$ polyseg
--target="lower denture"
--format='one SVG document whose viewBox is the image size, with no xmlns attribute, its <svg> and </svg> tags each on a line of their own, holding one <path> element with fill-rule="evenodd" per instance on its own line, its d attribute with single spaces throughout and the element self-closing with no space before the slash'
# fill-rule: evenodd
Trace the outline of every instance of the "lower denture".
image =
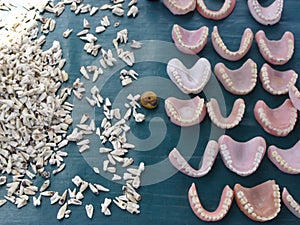
<svg viewBox="0 0 300 225">
<path fill-rule="evenodd" d="M 228 185 L 224 187 L 221 198 L 219 204 L 217 208 L 214 212 L 210 212 L 204 209 L 200 201 L 198 194 L 197 195 L 196 185 L 193 183 L 190 188 L 188 193 L 188 197 L 190 204 L 191 208 L 196 216 L 200 219 L 204 221 L 218 221 L 224 218 L 227 214 L 231 206 L 233 199 L 233 191 Z"/>
<path fill-rule="evenodd" d="M 270 180 L 250 188 L 243 187 L 243 186 L 237 183 L 234 187 L 234 193 L 237 204 L 240 209 L 246 216 L 255 221 L 262 222 L 268 221 L 273 219 L 277 216 L 280 211 L 281 206 L 280 202 L 281 202 L 280 190 L 278 185 L 276 184 L 274 180 Z"/>
<path fill-rule="evenodd" d="M 164 5 L 175 15 L 182 15 L 187 14 L 187 13 L 195 10 L 196 4 L 196 0 L 163 0 Z"/>
<path fill-rule="evenodd" d="M 204 4 L 204 0 L 197 0 L 197 5 L 196 7 L 198 12 L 204 17 L 208 19 L 216 20 L 220 20 L 224 19 L 230 15 L 235 7 L 236 3 L 236 0 L 225 0 L 222 6 L 219 10 L 214 10 L 208 9 L 205 3 Z"/>
</svg>

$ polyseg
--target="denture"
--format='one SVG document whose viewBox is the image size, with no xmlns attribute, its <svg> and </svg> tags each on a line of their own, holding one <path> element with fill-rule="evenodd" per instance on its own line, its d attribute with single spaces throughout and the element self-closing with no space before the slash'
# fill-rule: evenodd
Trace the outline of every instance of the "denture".
<svg viewBox="0 0 300 225">
<path fill-rule="evenodd" d="M 242 39 L 241 40 L 239 49 L 236 51 L 230 51 L 225 44 L 219 34 L 217 26 L 214 26 L 213 31 L 211 36 L 212 38 L 212 43 L 215 50 L 222 58 L 232 61 L 237 61 L 244 57 L 247 54 L 251 47 L 253 39 L 253 33 L 251 29 L 250 28 L 246 28 L 243 33 Z"/>
<path fill-rule="evenodd" d="M 209 29 L 207 26 L 203 26 L 198 29 L 194 30 L 189 30 L 185 29 L 177 24 L 174 24 L 172 30 L 172 38 L 177 48 L 177 49 L 186 54 L 190 54 L 192 55 L 197 54 L 203 49 L 207 42 L 208 38 Z"/>
<path fill-rule="evenodd" d="M 223 161 L 226 167 L 233 172 L 241 176 L 248 176 L 255 172 L 259 166 L 264 156 L 266 149 L 266 144 L 265 140 L 261 137 L 257 137 L 253 138 L 246 142 L 238 142 L 234 140 L 228 135 L 222 135 L 218 141 L 220 149 L 220 153 Z"/>
<path fill-rule="evenodd" d="M 202 205 L 199 198 L 196 188 L 195 184 L 193 183 L 190 188 L 188 193 L 188 197 L 191 208 L 196 216 L 200 219 L 204 221 L 218 221 L 224 218 L 227 214 L 231 206 L 233 199 L 234 194 L 232 189 L 227 185 L 224 187 L 220 201 L 218 206 L 216 210 L 212 212 L 205 210 Z"/>
<path fill-rule="evenodd" d="M 274 180 L 269 180 L 256 186 L 250 188 L 244 187 L 237 183 L 234 187 L 234 194 L 237 204 L 240 209 L 246 216 L 255 221 L 262 222 L 271 220 L 277 216 L 280 211 L 281 206 L 280 202 L 281 202 L 280 190 L 278 185 L 276 184 Z"/>
<path fill-rule="evenodd" d="M 214 20 L 221 20 L 229 16 L 232 12 L 236 4 L 236 0 L 225 0 L 222 6 L 219 10 L 212 10 L 208 9 L 205 3 L 204 4 L 204 0 L 197 0 L 197 5 L 196 7 L 198 11 L 203 17 Z"/>
<path fill-rule="evenodd" d="M 194 97 L 194 98 L 186 100 L 178 99 L 174 97 L 170 97 L 165 100 L 165 109 L 167 114 L 170 118 L 171 122 L 179 126 L 188 127 L 186 126 L 191 126 L 201 123 L 204 118 L 206 114 L 206 109 L 204 101 L 204 99 L 199 97 L 199 96 Z"/>
<path fill-rule="evenodd" d="M 299 174 L 300 172 L 300 141 L 298 141 L 294 146 L 288 149 L 281 149 L 273 145 L 268 147 L 268 157 L 273 164 L 280 170 L 285 173 L 292 174 Z"/>
<path fill-rule="evenodd" d="M 282 200 L 285 205 L 289 210 L 289 211 L 297 217 L 300 218 L 300 206 L 299 204 L 288 191 L 286 187 L 283 188 L 282 196 Z"/>
<path fill-rule="evenodd" d="M 182 15 L 187 14 L 187 13 L 195 10 L 196 4 L 196 0 L 163 0 L 164 5 L 175 15 Z"/>
<path fill-rule="evenodd" d="M 209 61 L 205 58 L 200 58 L 190 69 L 186 68 L 184 64 L 178 59 L 176 58 L 172 58 L 168 63 L 167 68 L 167 72 L 170 78 L 183 93 L 188 94 L 196 94 L 200 93 L 208 82 L 210 78 L 211 74 L 211 66 Z"/>
<path fill-rule="evenodd" d="M 238 95 L 245 95 L 251 92 L 254 88 L 256 84 L 257 80 L 257 66 L 255 62 L 251 59 L 248 59 L 239 69 L 233 70 L 232 70 L 228 68 L 222 63 L 218 63 L 215 65 L 214 72 L 215 74 L 226 90 L 233 94 Z"/>
<path fill-rule="evenodd" d="M 292 86 L 289 91 L 289 97 L 292 103 L 297 110 L 300 110 L 300 93 L 296 86 Z"/>
<path fill-rule="evenodd" d="M 294 107 L 289 99 L 287 99 L 282 105 L 278 107 L 273 109 L 268 107 L 264 101 L 262 100 L 257 101 L 257 102 L 254 108 L 254 115 L 257 121 L 267 133 L 268 133 L 275 136 L 286 136 L 293 130 L 297 120 L 297 109 Z"/>
<path fill-rule="evenodd" d="M 229 116 L 225 117 L 223 117 L 218 103 L 216 99 L 212 98 L 211 99 L 208 103 L 207 101 L 206 105 L 208 114 L 212 122 L 218 127 L 224 129 L 230 129 L 238 125 L 242 119 L 245 111 L 245 105 L 244 100 L 240 98 L 235 101 L 231 112 Z"/>
<path fill-rule="evenodd" d="M 211 169 L 217 156 L 219 149 L 218 143 L 214 140 L 210 140 L 207 144 L 203 155 L 201 168 L 199 170 L 193 169 L 176 148 L 173 149 L 169 154 L 169 159 L 173 166 L 177 169 L 184 174 L 185 174 L 192 177 L 201 177 L 206 175 Z"/>
<path fill-rule="evenodd" d="M 294 70 L 279 71 L 274 69 L 269 65 L 265 63 L 262 67 L 260 71 L 260 79 L 262 83 L 264 89 L 268 92 L 274 95 L 282 95 L 288 93 L 290 88 L 295 85 L 296 81 L 297 81 L 298 75 Z"/>
<path fill-rule="evenodd" d="M 274 65 L 282 65 L 286 63 L 292 58 L 294 51 L 294 34 L 288 31 L 284 33 L 280 40 L 269 40 L 266 36 L 265 31 L 261 30 L 256 33 L 255 38 L 258 45 L 259 50 L 264 59 L 268 62 Z"/>
<path fill-rule="evenodd" d="M 266 7 L 261 6 L 258 1 L 259 0 L 248 0 L 248 7 L 251 14 L 254 19 L 258 22 L 264 25 L 273 25 L 279 22 L 281 18 L 281 16 L 283 9 L 283 0 L 274 0 L 274 2 L 268 6 Z"/>
</svg>

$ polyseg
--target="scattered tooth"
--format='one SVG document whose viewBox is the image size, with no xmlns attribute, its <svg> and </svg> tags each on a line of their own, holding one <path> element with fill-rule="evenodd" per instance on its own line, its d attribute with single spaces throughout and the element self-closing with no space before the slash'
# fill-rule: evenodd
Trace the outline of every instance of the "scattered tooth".
<svg viewBox="0 0 300 225">
<path fill-rule="evenodd" d="M 124 9 L 119 7 L 116 7 L 112 9 L 112 13 L 115 15 L 119 16 L 123 16 L 124 14 Z"/>
<path fill-rule="evenodd" d="M 118 181 L 122 180 L 122 177 L 120 175 L 116 174 L 114 174 L 112 180 L 113 181 Z"/>
<path fill-rule="evenodd" d="M 90 11 L 90 16 L 92 16 L 98 12 L 99 8 L 97 7 L 95 7 L 93 6 Z"/>
<path fill-rule="evenodd" d="M 77 205 L 78 206 L 82 205 L 82 201 L 79 200 L 75 198 L 72 198 L 68 200 L 67 203 L 69 205 Z"/>
<path fill-rule="evenodd" d="M 42 192 L 46 190 L 50 185 L 50 180 L 49 179 L 45 181 L 44 182 L 41 186 L 40 188 L 40 192 Z"/>
<path fill-rule="evenodd" d="M 138 41 L 134 40 L 133 39 L 130 43 L 130 47 L 136 49 L 138 49 L 142 48 L 142 43 Z"/>
<path fill-rule="evenodd" d="M 75 199 L 76 198 L 77 200 L 81 200 L 85 197 L 84 196 L 81 192 L 77 192 L 76 195 Z"/>
<path fill-rule="evenodd" d="M 57 219 L 60 220 L 64 218 L 66 210 L 67 210 L 68 204 L 66 203 L 62 206 L 61 206 L 57 214 Z"/>
<path fill-rule="evenodd" d="M 63 36 L 64 38 L 68 38 L 73 31 L 73 29 L 67 29 L 67 30 L 63 32 Z"/>
<path fill-rule="evenodd" d="M 107 188 L 99 184 L 94 184 L 95 187 L 100 191 L 108 192 L 111 191 Z"/>
<path fill-rule="evenodd" d="M 7 180 L 6 176 L 1 176 L 0 179 L 0 186 L 5 184 Z"/>
<path fill-rule="evenodd" d="M 94 208 L 92 204 L 87 204 L 89 205 L 85 205 L 85 208 L 88 218 L 92 219 L 94 211 Z"/>
<path fill-rule="evenodd" d="M 138 7 L 134 5 L 132 5 L 128 11 L 127 14 L 128 17 L 133 16 L 131 17 L 136 17 L 138 13 Z"/>
<path fill-rule="evenodd" d="M 101 6 L 100 9 L 103 10 L 111 9 L 112 7 L 113 6 L 109 4 L 105 4 Z"/>
<path fill-rule="evenodd" d="M 110 26 L 110 22 L 108 16 L 104 16 L 100 22 L 102 26 L 106 27 Z"/>
<path fill-rule="evenodd" d="M 93 171 L 97 174 L 100 174 L 100 171 L 98 167 L 93 167 Z"/>
<path fill-rule="evenodd" d="M 85 35 L 89 33 L 89 29 L 85 29 L 81 31 L 76 34 L 77 36 L 81 36 Z"/>
<path fill-rule="evenodd" d="M 82 67 L 81 65 L 80 71 L 83 76 L 87 79 L 89 80 L 90 79 L 88 73 L 83 65 Z"/>
<path fill-rule="evenodd" d="M 0 207 L 7 203 L 7 200 L 5 199 L 1 199 L 0 202 Z"/>
<path fill-rule="evenodd" d="M 106 27 L 104 26 L 97 26 L 95 29 L 96 34 L 97 33 L 101 33 L 105 31 L 106 29 Z"/>
<path fill-rule="evenodd" d="M 89 145 L 90 144 L 90 140 L 89 139 L 85 139 L 83 140 L 82 140 L 78 142 L 77 141 L 77 146 Z"/>
<path fill-rule="evenodd" d="M 99 193 L 99 190 L 91 183 L 89 183 L 89 187 L 92 192 L 96 195 L 100 194 Z"/>
<path fill-rule="evenodd" d="M 74 199 L 76 196 L 76 189 L 75 187 L 72 191 L 69 187 L 68 191 L 69 197 L 70 199 Z"/>
<path fill-rule="evenodd" d="M 58 192 L 55 192 L 53 196 L 51 196 L 50 201 L 51 206 L 52 205 L 57 203 L 60 199 L 61 197 Z"/>
<path fill-rule="evenodd" d="M 69 190 L 65 190 L 61 196 L 59 200 L 59 205 L 63 205 L 65 203 L 68 191 Z"/>
<path fill-rule="evenodd" d="M 52 171 L 52 174 L 55 175 L 59 173 L 65 168 L 66 164 L 64 163 L 62 164 L 56 169 Z"/>
<path fill-rule="evenodd" d="M 72 177 L 72 181 L 78 188 L 80 186 L 83 181 L 80 177 L 81 176 L 76 175 L 73 179 Z"/>
<path fill-rule="evenodd" d="M 90 24 L 86 18 L 84 18 L 83 21 L 83 26 L 85 29 L 89 29 L 90 28 Z"/>
<path fill-rule="evenodd" d="M 44 191 L 40 193 L 42 196 L 48 197 L 52 197 L 55 193 L 54 191 Z"/>
<path fill-rule="evenodd" d="M 83 145 L 79 148 L 79 152 L 82 153 L 88 150 L 90 147 L 89 145 Z"/>
<path fill-rule="evenodd" d="M 104 215 L 109 216 L 107 215 L 111 215 L 111 213 L 109 209 L 108 208 L 110 205 L 112 201 L 111 199 L 107 198 L 105 198 L 103 203 L 101 203 L 101 211 Z"/>
</svg>

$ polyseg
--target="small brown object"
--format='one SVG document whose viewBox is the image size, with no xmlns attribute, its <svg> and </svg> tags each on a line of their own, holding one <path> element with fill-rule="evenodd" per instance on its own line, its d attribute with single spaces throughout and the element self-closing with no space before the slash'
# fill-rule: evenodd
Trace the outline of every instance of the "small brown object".
<svg viewBox="0 0 300 225">
<path fill-rule="evenodd" d="M 140 100 L 142 106 L 148 109 L 153 109 L 157 107 L 158 105 L 158 98 L 157 94 L 152 91 L 147 91 L 145 92 L 141 95 Z"/>
</svg>

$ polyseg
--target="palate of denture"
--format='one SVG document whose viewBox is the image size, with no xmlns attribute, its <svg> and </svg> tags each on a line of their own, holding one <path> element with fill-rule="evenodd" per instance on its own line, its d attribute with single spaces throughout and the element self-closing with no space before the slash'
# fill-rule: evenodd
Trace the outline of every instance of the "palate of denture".
<svg viewBox="0 0 300 225">
<path fill-rule="evenodd" d="M 206 114 L 206 109 L 204 101 L 204 99 L 199 97 L 199 96 L 194 97 L 194 98 L 186 100 L 178 99 L 174 97 L 170 97 L 165 100 L 165 109 L 167 114 L 170 118 L 171 122 L 179 126 L 188 127 L 186 126 L 191 126 L 201 123 L 204 118 Z"/>
<path fill-rule="evenodd" d="M 292 86 L 289 90 L 289 97 L 294 107 L 298 110 L 300 110 L 300 93 L 296 86 Z"/>
<path fill-rule="evenodd" d="M 300 218 L 300 207 L 299 202 L 296 201 L 293 197 L 288 191 L 286 187 L 283 188 L 282 196 L 282 200 L 285 205 L 289 210 L 289 211 L 297 217 Z"/>
<path fill-rule="evenodd" d="M 186 68 L 184 64 L 178 59 L 176 58 L 172 58 L 168 63 L 167 68 L 167 72 L 170 78 L 183 93 L 188 94 L 197 94 L 201 92 L 209 81 L 211 74 L 211 66 L 209 61 L 205 58 L 200 58 L 190 69 Z"/>
<path fill-rule="evenodd" d="M 280 170 L 285 173 L 290 174 L 299 174 L 300 172 L 300 141 L 298 141 L 294 146 L 288 149 L 281 149 L 273 145 L 269 146 L 268 151 L 268 157 L 273 164 Z"/>
<path fill-rule="evenodd" d="M 248 59 L 241 67 L 235 70 L 232 70 L 228 68 L 222 63 L 217 63 L 214 68 L 214 72 L 219 81 L 220 81 L 226 90 L 231 93 L 237 95 L 245 95 L 251 92 L 254 88 L 256 84 L 257 80 L 257 66 L 255 62 L 251 59 Z"/>
<path fill-rule="evenodd" d="M 200 219 L 204 221 L 218 221 L 224 218 L 227 214 L 231 206 L 233 200 L 234 194 L 232 189 L 227 185 L 224 187 L 219 204 L 216 210 L 212 212 L 208 211 L 204 209 L 201 203 L 196 189 L 196 185 L 193 183 L 190 188 L 188 193 L 188 197 L 191 208 L 196 216 Z"/>
<path fill-rule="evenodd" d="M 169 154 L 169 159 L 173 166 L 181 172 L 189 176 L 194 177 L 201 177 L 206 175 L 211 169 L 217 156 L 219 149 L 218 143 L 214 140 L 210 140 L 207 144 L 203 155 L 201 167 L 199 170 L 193 169 L 176 148 L 173 149 Z"/>
<path fill-rule="evenodd" d="M 232 61 L 237 61 L 244 57 L 247 54 L 251 47 L 253 39 L 254 36 L 252 31 L 250 28 L 246 28 L 243 33 L 242 39 L 241 40 L 239 49 L 237 51 L 233 51 L 229 50 L 223 41 L 219 34 L 217 26 L 214 26 L 213 31 L 211 36 L 212 40 L 212 43 L 215 50 L 222 58 Z"/>
<path fill-rule="evenodd" d="M 177 48 L 177 49 L 186 54 L 193 54 L 191 55 L 197 54 L 203 49 L 207 42 L 208 38 L 209 29 L 207 26 L 203 26 L 198 29 L 194 30 L 188 30 L 182 27 L 177 24 L 174 24 L 172 30 L 172 38 Z"/>
<path fill-rule="evenodd" d="M 163 0 L 164 5 L 175 15 L 182 15 L 187 14 L 187 13 L 195 10 L 196 4 L 196 0 Z"/>
<path fill-rule="evenodd" d="M 266 132 L 272 135 L 277 136 L 286 136 L 293 130 L 297 120 L 297 109 L 294 107 L 289 99 L 287 99 L 283 104 L 276 108 L 271 108 L 262 100 L 257 101 L 257 102 L 254 108 L 254 115 L 257 121 Z"/>
<path fill-rule="evenodd" d="M 251 139 L 246 142 L 240 142 L 236 141 L 227 135 L 223 135 L 219 138 L 218 142 L 222 159 L 226 167 L 233 172 L 241 176 L 248 176 L 254 173 L 258 168 L 264 156 L 266 149 L 266 144 L 265 140 L 261 137 L 256 137 Z"/>
<path fill-rule="evenodd" d="M 262 29 L 256 33 L 255 38 L 258 45 L 259 50 L 264 59 L 268 62 L 274 65 L 282 65 L 286 63 L 292 58 L 294 51 L 294 34 L 288 31 L 284 33 L 280 40 L 271 40 L 267 38 L 265 33 Z"/>
<path fill-rule="evenodd" d="M 231 112 L 229 116 L 225 117 L 222 116 L 217 100 L 213 98 L 210 98 L 212 99 L 208 102 L 206 104 L 208 114 L 212 122 L 218 127 L 224 129 L 230 129 L 238 125 L 242 119 L 245 111 L 245 105 L 244 100 L 240 98 L 235 101 Z"/>
<path fill-rule="evenodd" d="M 283 9 L 283 0 L 274 0 L 274 2 L 268 6 L 264 7 L 260 4 L 258 0 L 248 0 L 248 7 L 251 14 L 254 19 L 261 24 L 266 25 L 273 25 L 279 22 L 281 18 L 281 16 Z"/>
<path fill-rule="evenodd" d="M 282 95 L 288 93 L 290 88 L 295 85 L 296 81 L 297 81 L 298 75 L 294 70 L 290 70 L 282 71 L 276 70 L 266 63 L 264 63 L 260 71 L 260 79 L 265 90 L 274 95 Z"/>
<path fill-rule="evenodd" d="M 265 182 L 250 188 L 244 187 L 238 183 L 234 187 L 234 193 L 235 199 L 237 204 L 240 209 L 246 216 L 255 221 L 262 222 L 268 221 L 273 219 L 277 216 L 280 211 L 281 207 L 281 198 L 279 186 L 275 182 L 274 180 L 269 180 Z"/>
<path fill-rule="evenodd" d="M 236 0 L 225 0 L 222 6 L 219 10 L 214 10 L 208 9 L 204 1 L 205 0 L 197 0 L 197 4 L 196 7 L 198 11 L 203 17 L 214 20 L 221 20 L 229 16 L 232 12 L 236 4 Z"/>
</svg>

